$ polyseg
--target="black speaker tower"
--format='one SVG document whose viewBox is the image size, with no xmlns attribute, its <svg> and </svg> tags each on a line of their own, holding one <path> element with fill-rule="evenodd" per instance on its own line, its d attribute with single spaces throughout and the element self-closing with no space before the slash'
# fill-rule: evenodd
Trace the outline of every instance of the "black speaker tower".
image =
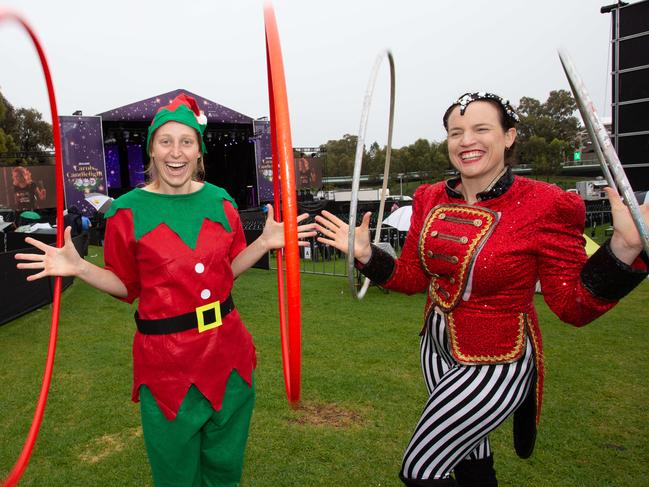
<svg viewBox="0 0 649 487">
<path fill-rule="evenodd" d="M 649 190 L 649 0 L 644 0 L 630 4 L 621 2 L 601 8 L 601 13 L 611 13 L 612 24 L 611 33 L 612 63 L 612 132 L 613 142 L 630 184 L 635 191 Z"/>
</svg>

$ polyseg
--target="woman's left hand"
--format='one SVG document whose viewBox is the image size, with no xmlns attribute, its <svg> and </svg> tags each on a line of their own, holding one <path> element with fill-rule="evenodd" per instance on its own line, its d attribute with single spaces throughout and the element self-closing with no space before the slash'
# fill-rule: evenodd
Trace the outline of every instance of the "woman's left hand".
<svg viewBox="0 0 649 487">
<path fill-rule="evenodd" d="M 267 250 L 279 249 L 285 247 L 284 232 L 284 223 L 275 221 L 274 218 L 274 211 L 271 204 L 266 205 L 268 211 L 264 229 L 260 238 Z M 308 223 L 310 224 L 298 225 L 298 245 L 305 247 L 310 245 L 310 242 L 302 240 L 316 235 L 315 227 L 315 223 Z M 298 224 L 310 217 L 308 213 L 303 213 L 297 217 Z"/>
<path fill-rule="evenodd" d="M 630 210 L 622 201 L 618 193 L 613 188 L 605 188 L 611 207 L 614 232 L 611 238 L 611 249 L 618 259 L 630 265 L 643 250 L 642 240 L 631 216 Z M 649 226 L 649 204 L 644 204 L 639 207 L 643 219 L 646 225 Z"/>
</svg>

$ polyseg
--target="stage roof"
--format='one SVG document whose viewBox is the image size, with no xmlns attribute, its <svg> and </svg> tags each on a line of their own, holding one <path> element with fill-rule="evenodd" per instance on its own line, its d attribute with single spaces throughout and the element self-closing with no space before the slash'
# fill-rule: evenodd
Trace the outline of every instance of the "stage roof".
<svg viewBox="0 0 649 487">
<path fill-rule="evenodd" d="M 113 121 L 117 122 L 121 121 L 134 122 L 141 121 L 150 122 L 161 106 L 167 105 L 179 94 L 183 92 L 195 98 L 201 110 L 203 110 L 208 119 L 208 123 L 221 123 L 248 124 L 252 123 L 253 119 L 249 117 L 184 89 L 178 89 L 167 93 L 162 94 L 136 102 L 98 114 L 102 117 L 102 121 Z"/>
</svg>

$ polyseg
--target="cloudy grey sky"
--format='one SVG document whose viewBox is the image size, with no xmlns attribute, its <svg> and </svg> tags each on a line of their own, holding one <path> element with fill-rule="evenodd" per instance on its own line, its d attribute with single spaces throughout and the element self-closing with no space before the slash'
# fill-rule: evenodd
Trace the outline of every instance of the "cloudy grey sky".
<svg viewBox="0 0 649 487">
<path fill-rule="evenodd" d="M 440 119 L 447 106 L 464 91 L 491 90 L 516 102 L 524 95 L 544 100 L 552 89 L 568 89 L 555 49 L 565 47 L 583 78 L 601 115 L 610 115 L 609 49 L 610 15 L 599 14 L 599 9 L 613 0 L 490 0 L 435 1 L 431 0 L 275 0 L 275 8 L 284 57 L 294 146 L 312 146 L 358 131 L 363 99 L 373 63 L 379 52 L 388 47 L 395 57 L 397 86 L 394 146 L 399 147 L 423 138 L 442 141 L 444 134 Z M 0 6 L 21 12 L 39 34 L 48 55 L 57 94 L 60 115 L 79 109 L 88 116 L 181 87 L 255 118 L 268 115 L 263 15 L 261 0 L 103 0 L 0 0 Z M 34 107 L 49 113 L 44 83 L 36 56 L 26 36 L 14 24 L 0 23 L 0 90 L 16 106 Z M 384 66 L 375 91 L 367 139 L 384 144 L 387 138 L 388 69 Z"/>
</svg>

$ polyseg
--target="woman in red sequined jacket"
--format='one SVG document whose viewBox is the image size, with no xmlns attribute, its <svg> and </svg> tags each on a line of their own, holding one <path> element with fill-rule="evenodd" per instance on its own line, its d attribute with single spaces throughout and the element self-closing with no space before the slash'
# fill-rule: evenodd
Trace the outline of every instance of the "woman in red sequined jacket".
<svg viewBox="0 0 649 487">
<path fill-rule="evenodd" d="M 395 260 L 369 241 L 369 213 L 356 230 L 355 256 L 359 270 L 382 287 L 406 293 L 428 292 L 421 341 L 421 361 L 429 397 L 404 455 L 400 477 L 408 486 L 497 486 L 488 434 L 514 413 L 514 436 L 516 453 L 525 458 L 532 454 L 541 407 L 543 384 L 543 352 L 541 335 L 533 300 L 536 283 L 540 281 L 544 297 L 550 308 L 565 322 L 582 327 L 611 308 L 646 276 L 648 261 L 628 211 L 614 192 L 609 190 L 616 232 L 589 260 L 585 255 L 583 236 L 586 209 L 579 197 L 552 185 L 514 176 L 511 169 L 518 117 L 508 102 L 496 95 L 482 92 L 465 94 L 448 108 L 443 120 L 448 133 L 448 154 L 460 177 L 416 189 L 411 224 L 401 256 Z M 327 211 L 316 218 L 321 236 L 319 241 L 347 251 L 348 226 Z M 643 206 L 644 217 L 649 221 L 649 206 Z"/>
</svg>

